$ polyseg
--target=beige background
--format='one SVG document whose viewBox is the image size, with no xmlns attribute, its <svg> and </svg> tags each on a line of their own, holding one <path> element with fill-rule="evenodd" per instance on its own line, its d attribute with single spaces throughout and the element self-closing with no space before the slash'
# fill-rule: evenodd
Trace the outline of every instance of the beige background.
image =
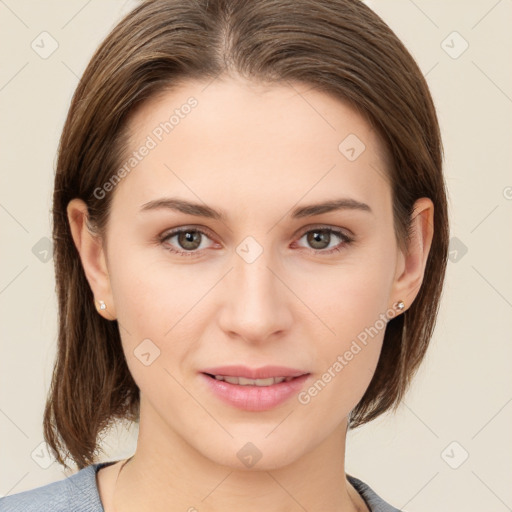
<svg viewBox="0 0 512 512">
<path fill-rule="evenodd" d="M 512 78 L 510 63 L 512 44 L 512 0 L 377 0 L 368 2 L 395 31 L 416 58 L 431 87 L 441 123 L 446 154 L 445 169 L 450 198 L 452 250 L 440 316 L 428 356 L 397 414 L 385 416 L 349 434 L 346 471 L 365 481 L 394 506 L 411 512 L 476 511 L 512 511 L 512 436 L 512 345 L 510 337 L 512 316 L 512 243 L 510 233 L 512 202 L 511 156 Z M 45 455 L 42 433 L 42 413 L 55 352 L 56 308 L 51 254 L 46 252 L 50 230 L 50 215 L 53 174 L 57 144 L 71 96 L 94 49 L 124 13 L 135 5 L 135 1 L 78 0 L 56 1 L 0 0 L 0 39 L 2 54 L 0 85 L 2 166 L 0 189 L 1 259 L 0 289 L 2 349 L 0 363 L 0 496 L 22 491 L 63 478 L 63 470 Z M 108 461 L 129 456 L 134 448 L 136 431 L 120 429 L 105 442 Z M 44 59 L 31 47 L 33 40 L 39 53 L 58 47 Z"/>
</svg>

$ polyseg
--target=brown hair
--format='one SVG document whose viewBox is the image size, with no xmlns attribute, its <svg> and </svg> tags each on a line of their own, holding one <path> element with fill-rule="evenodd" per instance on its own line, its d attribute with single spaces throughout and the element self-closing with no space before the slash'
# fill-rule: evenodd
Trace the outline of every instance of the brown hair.
<svg viewBox="0 0 512 512">
<path fill-rule="evenodd" d="M 398 406 L 427 349 L 436 320 L 446 267 L 448 239 L 447 203 L 442 168 L 442 143 L 434 106 L 426 81 L 414 60 L 394 33 L 372 10 L 358 0 L 148 0 L 139 5 L 118 24 L 98 48 L 83 75 L 72 100 L 59 145 L 53 201 L 53 240 L 59 315 L 57 358 L 44 414 L 44 437 L 59 463 L 67 466 L 65 458 L 71 457 L 80 469 L 96 461 L 99 435 L 116 419 L 139 420 L 139 391 L 126 365 L 117 322 L 104 320 L 95 310 L 93 298 L 71 235 L 65 209 L 72 198 L 82 198 L 89 207 L 89 223 L 103 233 L 107 221 L 112 194 L 99 198 L 93 192 L 115 174 L 127 145 L 127 119 L 137 106 L 184 80 L 211 80 L 220 75 L 236 75 L 268 83 L 303 82 L 349 103 L 368 120 L 378 132 L 390 156 L 387 174 L 392 188 L 395 230 L 400 243 L 407 239 L 414 200 L 425 196 L 434 202 L 434 235 L 421 289 L 408 311 L 389 321 L 376 371 L 363 397 L 350 414 L 349 429 L 361 425 Z"/>
</svg>

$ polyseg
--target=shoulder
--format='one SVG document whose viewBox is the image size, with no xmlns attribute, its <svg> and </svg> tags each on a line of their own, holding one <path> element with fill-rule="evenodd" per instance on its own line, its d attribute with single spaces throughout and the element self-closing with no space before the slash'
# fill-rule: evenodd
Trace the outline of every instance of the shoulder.
<svg viewBox="0 0 512 512">
<path fill-rule="evenodd" d="M 381 498 L 369 485 L 362 481 L 348 474 L 347 473 L 347 478 L 353 486 L 363 498 L 366 502 L 371 512 L 401 512 L 401 511 L 388 503 Z"/>
<path fill-rule="evenodd" d="M 62 480 L 33 489 L 0 498 L 0 512 L 70 512 L 103 512 L 103 507 L 99 495 L 96 480 L 96 473 L 101 468 L 114 462 L 109 462 L 89 465 L 76 473 Z"/>
</svg>

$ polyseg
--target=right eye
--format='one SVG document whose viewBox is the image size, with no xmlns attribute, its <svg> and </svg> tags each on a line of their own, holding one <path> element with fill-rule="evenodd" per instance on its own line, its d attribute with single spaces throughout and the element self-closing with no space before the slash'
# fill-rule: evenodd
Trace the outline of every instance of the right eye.
<svg viewBox="0 0 512 512">
<path fill-rule="evenodd" d="M 192 257 L 196 256 L 198 252 L 206 248 L 201 246 L 203 237 L 209 238 L 208 234 L 203 230 L 196 228 L 178 228 L 164 234 L 160 240 L 166 250 L 181 256 Z M 170 242 L 173 238 L 176 238 L 176 242 L 179 246 L 178 248 Z"/>
</svg>

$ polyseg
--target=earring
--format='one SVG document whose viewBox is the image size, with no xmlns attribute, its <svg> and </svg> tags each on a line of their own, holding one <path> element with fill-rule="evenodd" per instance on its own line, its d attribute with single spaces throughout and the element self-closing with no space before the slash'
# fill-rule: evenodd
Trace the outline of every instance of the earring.
<svg viewBox="0 0 512 512">
<path fill-rule="evenodd" d="M 98 301 L 99 305 L 99 309 L 101 310 L 103 310 L 107 309 L 105 302 L 101 300 Z"/>
<path fill-rule="evenodd" d="M 401 311 L 405 308 L 405 304 L 401 299 L 400 301 L 396 303 L 396 308 L 400 311 Z"/>
</svg>

